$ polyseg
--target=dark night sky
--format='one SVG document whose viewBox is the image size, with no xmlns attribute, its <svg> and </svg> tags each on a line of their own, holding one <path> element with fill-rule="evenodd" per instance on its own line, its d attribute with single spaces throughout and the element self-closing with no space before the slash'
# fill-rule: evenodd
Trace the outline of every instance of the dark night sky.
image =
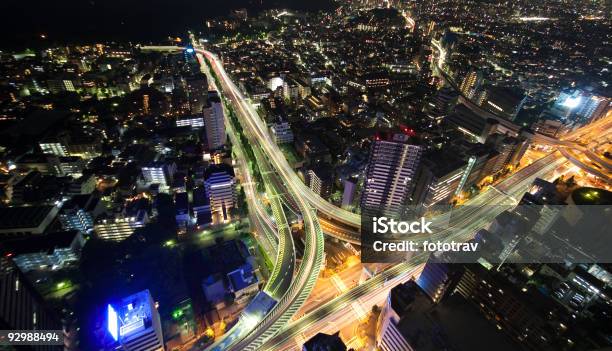
<svg viewBox="0 0 612 351">
<path fill-rule="evenodd" d="M 168 36 L 184 34 L 190 28 L 196 29 L 202 26 L 204 19 L 228 14 L 231 9 L 245 7 L 252 11 L 263 8 L 280 7 L 313 10 L 331 7 L 331 0 L 0 0 L 0 48 L 11 47 L 26 47 L 40 41 L 37 38 L 40 33 L 48 34 L 50 41 L 73 42 L 99 41 L 116 39 L 122 41 L 132 40 L 136 41 L 155 40 Z"/>
</svg>

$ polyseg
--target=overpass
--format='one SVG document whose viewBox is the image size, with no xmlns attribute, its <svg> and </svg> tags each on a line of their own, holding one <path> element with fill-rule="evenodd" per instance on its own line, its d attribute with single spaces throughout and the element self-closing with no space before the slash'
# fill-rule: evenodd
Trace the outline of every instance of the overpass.
<svg viewBox="0 0 612 351">
<path fill-rule="evenodd" d="M 552 146 L 558 149 L 565 158 L 573 164 L 583 170 L 606 181 L 610 182 L 610 173 L 612 170 L 609 162 L 598 157 L 594 151 L 586 148 L 575 142 L 571 141 L 569 135 L 565 136 L 564 140 L 560 140 L 538 133 L 534 133 L 533 142 L 542 145 Z M 485 109 L 464 94 L 459 88 L 454 80 L 443 68 L 446 61 L 446 52 L 437 40 L 431 39 L 432 47 L 436 49 L 438 53 L 438 58 L 433 60 L 434 71 L 441 77 L 443 81 L 459 94 L 459 102 L 475 113 L 483 118 L 490 118 L 496 120 L 501 127 L 501 130 L 511 135 L 517 136 L 520 132 L 520 127 L 498 114 Z M 586 131 L 592 132 L 598 128 L 604 135 L 610 129 L 612 118 L 610 114 L 603 119 L 595 122 L 595 126 L 585 125 L 583 133 Z M 583 153 L 588 160 L 576 155 Z M 603 122 L 606 128 L 603 128 L 599 122 Z M 580 135 L 580 132 L 571 135 Z"/>
<path fill-rule="evenodd" d="M 270 138 L 265 125 L 257 113 L 224 71 L 221 63 L 216 56 L 211 56 L 215 65 L 219 70 L 223 79 L 232 83 L 227 85 L 232 89 L 233 93 L 245 100 L 244 107 L 251 118 L 251 125 L 258 131 L 259 135 L 267 146 L 266 154 L 273 155 L 283 172 L 283 179 L 290 181 L 300 195 L 318 212 L 322 227 L 326 234 L 339 240 L 346 241 L 357 245 L 361 242 L 359 233 L 361 225 L 359 215 L 340 208 L 330 203 L 313 192 L 297 177 L 279 149 Z M 449 85 L 459 93 L 467 107 L 478 113 L 496 119 L 509 133 L 517 135 L 520 129 L 517 125 L 498 115 L 484 109 L 462 94 L 454 81 L 442 68 L 446 59 L 446 53 L 436 40 L 432 40 L 433 47 L 437 49 L 439 53 L 438 57 L 434 64 L 436 70 Z M 588 172 L 604 179 L 610 179 L 606 174 L 576 157 L 572 157 L 571 152 L 561 150 L 560 155 L 566 158 L 571 162 Z M 562 141 L 536 133 L 533 138 L 538 142 L 560 148 Z M 575 149 L 579 147 L 565 139 L 567 147 Z M 592 131 L 592 127 L 586 126 L 581 129 Z M 148 49 L 154 50 L 158 47 L 142 47 Z M 175 51 L 183 48 L 175 47 Z M 288 203 L 294 202 L 289 198 Z M 578 132 L 571 135 L 580 135 Z M 610 122 L 611 118 L 606 120 Z"/>
<path fill-rule="evenodd" d="M 281 159 L 277 157 L 270 157 L 269 144 L 260 142 L 264 137 L 270 140 L 266 129 L 255 128 L 252 107 L 233 83 L 227 76 L 216 56 L 210 52 L 198 49 L 198 53 L 204 55 L 210 64 L 224 97 L 229 99 L 236 110 L 236 114 L 247 133 L 246 135 L 253 145 L 258 145 L 257 152 L 265 153 L 266 158 L 262 157 L 258 159 L 259 164 L 266 163 L 281 176 L 285 184 L 285 188 L 297 205 L 303 218 L 305 229 L 305 247 L 302 262 L 289 287 L 283 293 L 280 299 L 263 319 L 244 319 L 241 325 L 242 331 L 239 337 L 225 344 L 216 346 L 223 350 L 256 350 L 265 342 L 279 331 L 303 305 L 313 288 L 323 264 L 324 256 L 324 238 L 316 215 L 296 186 L 282 170 L 281 160 L 288 164 L 283 154 Z M 293 172 L 291 174 L 297 177 Z"/>
</svg>

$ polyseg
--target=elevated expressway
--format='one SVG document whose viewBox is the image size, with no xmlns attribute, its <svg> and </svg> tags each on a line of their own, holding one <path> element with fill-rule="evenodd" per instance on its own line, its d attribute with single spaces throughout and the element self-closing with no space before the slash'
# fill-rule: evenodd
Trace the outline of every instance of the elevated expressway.
<svg viewBox="0 0 612 351">
<path fill-rule="evenodd" d="M 237 323 L 219 340 L 212 345 L 208 350 L 256 350 L 268 339 L 279 331 L 303 305 L 313 288 L 323 264 L 324 256 L 324 238 L 314 211 L 308 205 L 290 186 L 286 191 L 292 195 L 295 205 L 300 209 L 306 230 L 306 236 L 303 261 L 294 277 L 295 257 L 294 247 L 289 226 L 280 202 L 278 183 L 270 180 L 272 162 L 265 158 L 258 147 L 253 148 L 257 164 L 261 171 L 266 188 L 269 192 L 274 221 L 271 220 L 269 215 L 258 199 L 255 182 L 252 178 L 245 151 L 229 118 L 229 113 L 225 113 L 225 123 L 237 157 L 241 174 L 246 179 L 243 183 L 249 207 L 255 209 L 255 215 L 250 217 L 254 224 L 264 235 L 260 239 L 267 251 L 278 250 L 275 266 L 264 289 L 266 293 L 277 301 L 270 311 L 263 316 L 243 313 Z M 238 101 L 230 89 L 228 94 L 223 94 L 223 98 L 229 98 L 233 106 L 237 108 L 238 116 L 243 116 L 246 112 L 243 99 Z M 140 47 L 145 51 L 179 51 L 185 48 L 168 46 Z M 206 52 L 198 50 L 197 55 L 204 73 L 212 76 L 203 58 Z M 257 136 L 246 134 L 252 145 L 257 145 Z M 222 82 L 220 87 L 215 88 L 220 92 L 228 92 L 228 86 Z M 243 117 L 241 123 L 246 130 L 251 130 L 246 124 L 248 120 Z"/>
<path fill-rule="evenodd" d="M 333 205 L 313 192 L 300 180 L 284 157 L 283 153 L 273 141 L 268 133 L 265 123 L 259 116 L 247 99 L 236 86 L 224 70 L 221 62 L 215 55 L 209 52 L 207 57 L 220 77 L 235 96 L 241 100 L 252 128 L 257 131 L 258 139 L 265 154 L 274 159 L 274 163 L 278 166 L 284 182 L 283 186 L 287 186 L 290 182 L 295 190 L 317 211 L 322 229 L 324 233 L 337 239 L 359 245 L 360 241 L 360 216 L 356 214 Z M 579 159 L 571 158 L 565 149 L 580 150 L 580 146 L 567 139 L 562 141 L 536 134 L 534 140 L 540 143 L 556 147 L 560 152 L 555 155 L 565 157 L 571 162 L 583 169 L 604 179 L 609 180 L 607 174 Z M 444 64 L 445 56 L 444 52 L 434 40 L 431 44 L 440 50 L 441 54 L 438 59 L 436 65 L 443 77 L 455 90 L 460 91 L 453 80 L 440 67 Z M 476 109 L 481 112 L 482 108 L 465 97 L 463 102 L 471 109 Z M 500 122 L 509 125 L 506 127 L 518 129 L 515 125 L 499 116 L 495 116 Z M 594 130 L 595 128 L 585 126 L 579 130 Z M 606 118 L 606 128 L 612 118 Z M 585 150 L 585 156 L 593 155 Z M 579 132 L 571 135 L 578 136 Z"/>
<path fill-rule="evenodd" d="M 317 216 L 306 200 L 301 194 L 295 183 L 290 179 L 280 163 L 281 159 L 288 166 L 283 154 L 270 155 L 269 144 L 261 141 L 265 138 L 270 141 L 266 128 L 260 129 L 253 124 L 252 107 L 228 78 L 217 57 L 207 51 L 197 49 L 198 53 L 204 55 L 210 63 L 216 77 L 220 78 L 220 86 L 224 96 L 230 100 L 251 144 L 255 147 L 255 152 L 259 154 L 258 147 L 268 158 L 260 156 L 257 161 L 260 166 L 266 163 L 279 174 L 285 183 L 285 188 L 297 205 L 303 218 L 305 229 L 305 247 L 302 262 L 289 287 L 284 291 L 278 288 L 277 293 L 284 292 L 280 299 L 263 319 L 241 319 L 239 327 L 242 330 L 239 337 L 232 341 L 218 346 L 222 350 L 258 350 L 260 346 L 284 327 L 291 318 L 305 302 L 313 288 L 323 264 L 324 256 L 324 239 Z M 286 223 L 277 223 L 281 231 L 285 229 Z M 276 214 L 283 210 L 277 207 Z M 291 169 L 291 175 L 297 177 Z"/>
<path fill-rule="evenodd" d="M 343 322 L 353 320 L 357 317 L 359 309 L 367 311 L 375 304 L 379 305 L 384 302 L 390 289 L 399 283 L 404 282 L 419 274 L 422 264 L 426 262 L 427 256 L 422 254 L 410 257 L 403 263 L 398 264 L 382 272 L 294 321 L 264 345 L 261 350 L 271 351 L 288 350 L 298 350 L 301 342 L 308 339 L 318 332 L 333 332 L 341 328 Z M 490 189 L 476 196 L 469 206 L 462 206 L 453 211 L 448 228 L 430 237 L 429 241 L 463 241 L 471 239 L 474 232 L 488 225 L 496 216 L 504 211 L 514 207 L 518 198 L 529 188 L 536 177 L 556 178 L 555 170 L 567 161 L 555 154 L 551 154 L 522 169 L 497 185 L 495 189 Z M 360 307 L 356 308 L 357 303 Z"/>
<path fill-rule="evenodd" d="M 598 156 L 597 151 L 584 146 L 574 141 L 579 137 L 595 133 L 595 139 L 603 136 L 607 136 L 608 132 L 612 126 L 612 114 L 610 113 L 605 117 L 564 136 L 560 139 L 552 138 L 543 134 L 535 133 L 532 142 L 538 144 L 551 146 L 559 150 L 560 154 L 573 164 L 583 170 L 610 183 L 610 177 L 612 170 L 610 162 Z M 438 40 L 431 40 L 432 47 L 437 51 L 437 58 L 432 61 L 434 72 L 438 74 L 441 79 L 459 94 L 459 102 L 480 116 L 497 120 L 504 129 L 518 135 L 520 131 L 520 127 L 509 121 L 504 117 L 490 111 L 484 109 L 478 104 L 463 94 L 454 80 L 443 68 L 446 62 L 446 52 L 441 46 Z M 610 143 L 606 139 L 606 144 Z"/>
<path fill-rule="evenodd" d="M 447 214 L 433 218 L 434 226 L 441 226 L 450 219 L 451 227 L 427 239 L 433 241 L 437 240 L 448 241 L 452 240 L 459 241 L 469 239 L 475 231 L 486 226 L 500 213 L 516 205 L 516 200 L 532 183 L 536 177 L 543 177 L 567 162 L 555 152 L 520 170 L 496 186 L 485 191 L 471 200 L 466 205 L 454 210 L 452 214 Z M 249 126 L 249 130 L 256 135 L 258 144 L 272 162 L 287 187 L 300 195 L 295 200 L 306 200 L 319 211 L 319 216 L 324 223 L 325 216 L 330 216 L 339 222 L 356 228 L 360 226 L 359 217 L 352 213 L 339 209 L 312 193 L 295 174 L 282 153 L 271 140 L 264 125 L 251 106 L 225 72 L 219 60 L 214 54 L 204 51 L 216 73 L 224 83 L 224 89 L 232 98 L 233 103 L 241 109 L 242 122 Z M 336 315 L 346 313 L 348 304 L 388 290 L 393 285 L 388 282 L 409 279 L 427 258 L 423 256 L 415 256 L 403 263 L 395 266 L 340 296 L 296 321 L 278 333 L 280 329 L 268 329 L 262 324 L 254 327 L 268 334 L 266 342 L 257 344 L 236 344 L 236 348 L 252 349 L 251 345 L 266 349 L 275 350 L 292 338 L 315 325 Z M 352 240 L 359 244 L 358 237 Z"/>
<path fill-rule="evenodd" d="M 261 323 L 252 323 L 249 335 L 238 343 L 234 343 L 230 349 L 243 350 L 278 349 L 300 334 L 309 331 L 320 323 L 343 316 L 350 309 L 346 308 L 349 302 L 364 301 L 376 294 L 383 294 L 396 282 L 408 279 L 417 271 L 419 265 L 427 258 L 420 256 L 416 256 L 381 273 L 285 327 L 291 317 L 303 303 L 309 292 L 299 295 L 290 290 Z M 337 208 L 310 191 L 295 174 L 276 145 L 272 142 L 263 123 L 251 106 L 225 72 L 218 58 L 208 51 L 200 51 L 206 56 L 223 85 L 224 91 L 232 100 L 232 104 L 238 108 L 242 123 L 250 132 L 269 160 L 298 205 L 302 209 L 307 229 L 307 238 L 320 238 L 322 251 L 322 236 L 315 216 L 309 205 L 318 210 L 323 224 L 326 216 L 351 228 L 360 228 L 359 215 Z M 520 170 L 493 188 L 488 189 L 472 199 L 465 205 L 455 210 L 454 214 L 439 216 L 433 219 L 434 225 L 440 225 L 452 217 L 450 228 L 435 235 L 429 240 L 467 240 L 477 230 L 485 226 L 500 213 L 516 204 L 516 200 L 531 184 L 536 177 L 544 177 L 566 162 L 558 153 L 553 153 Z M 309 258 L 308 253 L 323 252 L 307 247 L 303 261 L 308 262 Z M 299 282 L 306 281 L 300 273 L 306 270 L 303 266 L 298 273 Z M 348 241 L 359 243 L 359 237 L 350 236 Z M 302 285 L 309 286 L 300 282 L 291 288 Z M 344 239 L 345 235 L 331 235 Z M 321 260 L 317 265 L 320 269 Z"/>
<path fill-rule="evenodd" d="M 249 213 L 251 222 L 256 229 L 257 239 L 269 256 L 276 256 L 275 264 L 263 291 L 276 301 L 280 300 L 291 285 L 295 267 L 295 250 L 290 228 L 278 196 L 269 178 L 270 171 L 259 152 L 254 153 L 258 160 L 250 160 L 257 163 L 263 176 L 264 184 L 269 195 L 274 221 L 269 215 L 259 198 L 255 182 L 252 177 L 251 171 L 244 147 L 229 118 L 229 111 L 225 110 L 225 123 L 239 169 L 248 205 L 250 209 Z M 265 316 L 250 315 L 245 312 L 241 315 L 239 320 L 224 336 L 209 348 L 215 350 L 227 350 L 231 344 L 239 341 L 248 334 L 251 324 Z M 202 71 L 210 77 L 210 73 L 201 55 L 199 57 Z M 212 86 L 219 91 L 215 81 L 211 81 Z"/>
</svg>

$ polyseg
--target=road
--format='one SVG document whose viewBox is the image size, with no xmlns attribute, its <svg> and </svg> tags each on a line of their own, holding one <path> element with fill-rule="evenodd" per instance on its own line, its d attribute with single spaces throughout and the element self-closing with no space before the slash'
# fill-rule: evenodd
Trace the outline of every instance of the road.
<svg viewBox="0 0 612 351">
<path fill-rule="evenodd" d="M 300 297 L 290 297 L 283 301 L 278 313 L 271 319 L 252 326 L 252 337 L 236 345 L 233 349 L 241 350 L 270 349 L 276 350 L 281 349 L 302 333 L 323 328 L 322 324 L 332 318 L 340 318 L 350 309 L 346 307 L 360 301 L 372 301 L 385 295 L 395 283 L 409 279 L 416 272 L 425 260 L 426 256 L 416 256 L 410 258 L 407 262 L 396 265 L 334 299 L 287 326 L 281 325 L 279 321 L 286 323 L 290 320 L 284 317 L 294 314 L 296 306 L 302 306 L 310 291 Z M 282 153 L 269 137 L 265 125 L 251 105 L 227 75 L 217 57 L 208 51 L 201 51 L 211 63 L 216 74 L 221 80 L 224 90 L 236 108 L 242 123 L 268 158 L 301 211 L 308 231 L 307 238 L 318 238 L 322 231 L 318 227 L 319 222 L 310 205 L 326 216 L 352 227 L 360 227 L 359 216 L 336 207 L 319 197 L 303 184 L 286 161 Z M 433 236 L 428 240 L 463 241 L 470 239 L 474 232 L 490 223 L 498 214 L 515 205 L 516 201 L 535 179 L 551 172 L 566 161 L 559 153 L 553 153 L 520 170 L 491 189 L 485 191 L 454 211 L 450 228 Z M 435 217 L 432 222 L 441 222 L 447 220 L 448 215 Z M 306 254 L 317 251 L 307 247 Z M 310 290 L 314 284 L 311 280 Z"/>
<path fill-rule="evenodd" d="M 595 137 L 608 134 L 612 124 L 612 117 L 609 113 L 607 116 L 564 136 L 560 139 L 553 138 L 539 133 L 534 133 L 533 143 L 552 146 L 558 149 L 563 157 L 581 169 L 610 183 L 611 168 L 609 162 L 597 155 L 595 150 L 591 150 L 577 143 L 575 140 L 589 134 Z M 507 119 L 490 111 L 484 109 L 478 104 L 463 94 L 454 80 L 443 68 L 446 61 L 446 52 L 437 40 L 431 40 L 432 46 L 437 52 L 437 58 L 433 62 L 434 70 L 444 81 L 448 85 L 459 94 L 459 102 L 463 104 L 478 115 L 487 118 L 492 118 L 496 120 L 507 129 L 512 131 L 517 135 L 520 131 L 520 127 L 507 120 Z"/>
<path fill-rule="evenodd" d="M 363 310 L 368 311 L 372 305 L 382 303 L 392 287 L 417 275 L 428 256 L 421 254 L 410 258 L 404 263 L 398 264 L 384 271 L 325 304 L 308 313 L 303 317 L 289 325 L 267 343 L 263 345 L 262 350 L 276 351 L 289 349 L 296 350 L 301 347 L 300 343 L 313 336 L 317 332 L 326 330 L 333 331 L 337 330 L 341 324 L 354 321 L 358 314 L 355 310 Z M 498 185 L 498 191 L 487 191 L 477 196 L 471 207 L 461 207 L 458 214 L 453 216 L 453 225 L 446 230 L 433 236 L 429 240 L 460 241 L 465 241 L 471 238 L 476 231 L 486 226 L 500 213 L 515 206 L 517 200 L 529 187 L 535 178 L 553 173 L 551 178 L 558 177 L 554 172 L 565 161 L 560 156 L 552 154 L 535 162 L 535 167 L 526 167 Z M 362 307 L 355 308 L 355 302 Z"/>
<path fill-rule="evenodd" d="M 282 153 L 270 138 L 265 127 L 253 109 L 250 103 L 228 77 L 219 60 L 213 53 L 197 48 L 197 52 L 205 56 L 219 80 L 224 96 L 230 100 L 240 121 L 253 145 L 257 145 L 267 157 L 268 162 L 284 181 L 287 191 L 298 206 L 304 222 L 305 230 L 305 247 L 302 263 L 288 290 L 263 320 L 256 320 L 245 324 L 245 328 L 249 329 L 248 335 L 238 342 L 225 349 L 236 350 L 257 350 L 266 341 L 278 332 L 303 305 L 314 287 L 324 260 L 324 238 L 316 214 L 302 194 L 300 186 L 304 186 L 288 164 Z"/>
<path fill-rule="evenodd" d="M 241 183 L 244 188 L 249 210 L 249 216 L 255 228 L 255 236 L 259 243 L 266 251 L 269 257 L 276 257 L 274 268 L 267 281 L 263 291 L 278 302 L 282 296 L 282 292 L 286 291 L 292 283 L 295 264 L 295 252 L 291 233 L 278 198 L 272 198 L 271 203 L 275 221 L 272 220 L 259 198 L 255 181 L 252 176 L 242 141 L 238 137 L 229 118 L 228 110 L 225 110 L 225 123 L 227 131 L 233 146 L 232 150 L 236 157 L 236 162 L 242 178 Z M 254 320 L 261 319 L 265 316 L 251 316 L 243 314 L 235 325 L 209 348 L 216 350 L 222 350 L 245 337 L 250 329 L 244 326 Z M 210 73 L 207 66 L 203 61 L 203 57 L 198 54 L 202 71 L 210 78 Z M 264 178 L 268 194 L 274 194 L 274 190 L 268 187 L 269 182 Z M 219 90 L 214 80 L 209 79 L 210 85 L 214 90 Z M 264 167 L 265 163 L 259 166 Z"/>
</svg>

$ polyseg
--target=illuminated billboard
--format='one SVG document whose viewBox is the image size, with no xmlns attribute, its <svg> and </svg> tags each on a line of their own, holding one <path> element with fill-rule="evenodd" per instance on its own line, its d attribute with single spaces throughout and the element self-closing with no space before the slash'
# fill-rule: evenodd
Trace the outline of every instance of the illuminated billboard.
<svg viewBox="0 0 612 351">
<path fill-rule="evenodd" d="M 115 341 L 119 340 L 118 339 L 118 323 L 119 319 L 117 314 L 113 307 L 109 304 L 107 308 L 107 329 Z"/>
</svg>

